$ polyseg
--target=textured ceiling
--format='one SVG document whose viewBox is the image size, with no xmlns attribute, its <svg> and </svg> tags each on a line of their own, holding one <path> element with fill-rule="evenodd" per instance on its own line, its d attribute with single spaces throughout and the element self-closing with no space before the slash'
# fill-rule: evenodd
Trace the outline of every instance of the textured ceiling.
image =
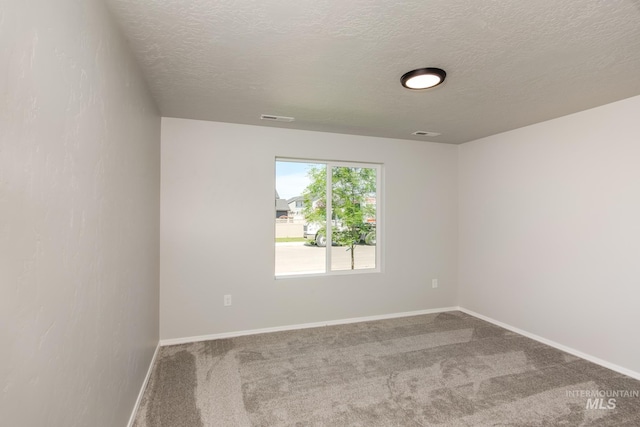
<svg viewBox="0 0 640 427">
<path fill-rule="evenodd" d="M 461 143 L 640 94 L 640 0 L 538 0 L 534 1 L 412 0 L 402 1 L 376 0 L 107 0 L 137 56 L 163 116 L 440 142 Z M 409 69 L 437 66 L 448 71 L 445 84 L 427 91 L 413 92 L 402 87 L 398 79 Z M 260 121 L 261 113 L 296 117 L 296 121 L 288 124 Z M 417 130 L 438 132 L 443 135 L 430 138 L 411 136 Z"/>
</svg>

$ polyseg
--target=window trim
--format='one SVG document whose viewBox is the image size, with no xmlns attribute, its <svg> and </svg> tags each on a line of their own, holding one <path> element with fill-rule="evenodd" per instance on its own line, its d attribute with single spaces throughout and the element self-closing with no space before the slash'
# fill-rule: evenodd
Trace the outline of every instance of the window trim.
<svg viewBox="0 0 640 427">
<path fill-rule="evenodd" d="M 313 163 L 325 165 L 326 172 L 327 216 L 329 216 L 332 209 L 332 190 L 330 187 L 332 183 L 332 167 L 345 167 L 368 168 L 376 169 L 376 243 L 375 248 L 376 264 L 375 268 L 354 269 L 342 270 L 331 270 L 331 261 L 333 248 L 329 237 L 325 251 L 325 271 L 320 273 L 304 273 L 282 274 L 278 275 L 274 273 L 275 280 L 295 278 L 320 277 L 361 274 L 371 274 L 382 273 L 384 262 L 383 258 L 384 252 L 378 241 L 385 242 L 384 233 L 384 181 L 383 177 L 384 171 L 384 163 L 362 162 L 356 162 L 343 160 L 339 161 L 331 160 L 279 157 L 275 156 L 274 163 L 279 162 Z M 326 225 L 327 235 L 331 237 L 331 220 L 327 220 Z M 273 241 L 275 241 L 275 226 L 273 232 Z M 274 172 L 274 189 L 276 176 Z M 274 253 L 274 269 L 275 267 L 275 251 Z"/>
</svg>

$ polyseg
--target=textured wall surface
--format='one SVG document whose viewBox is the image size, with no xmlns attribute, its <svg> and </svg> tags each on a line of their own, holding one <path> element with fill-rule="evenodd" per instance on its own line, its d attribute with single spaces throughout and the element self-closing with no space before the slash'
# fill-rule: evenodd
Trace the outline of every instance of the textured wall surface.
<svg viewBox="0 0 640 427">
<path fill-rule="evenodd" d="M 471 310 L 625 368 L 640 374 L 640 342 L 638 338 L 640 287 L 640 146 L 638 142 L 640 97 L 635 97 L 573 115 L 487 138 L 460 146 L 460 226 L 460 305 Z"/>
<path fill-rule="evenodd" d="M 126 425 L 158 340 L 159 203 L 160 119 L 134 61 L 101 2 L 93 0 L 36 0 L 0 2 L 0 343 L 0 425 L 27 427 L 55 426 L 110 427 Z"/>
<path fill-rule="evenodd" d="M 457 146 L 440 144 L 167 118 L 163 118 L 162 136 L 161 270 L 161 337 L 166 339 L 403 312 L 455 305 L 457 281 Z M 275 156 L 294 158 L 339 160 L 383 163 L 384 234 L 379 240 L 383 251 L 383 273 L 275 279 L 274 214 Z M 233 306 L 223 307 L 224 294 L 233 294 Z M 440 278 L 440 288 L 432 289 L 431 278 Z M 229 226 L 230 219 L 244 227 Z"/>
</svg>

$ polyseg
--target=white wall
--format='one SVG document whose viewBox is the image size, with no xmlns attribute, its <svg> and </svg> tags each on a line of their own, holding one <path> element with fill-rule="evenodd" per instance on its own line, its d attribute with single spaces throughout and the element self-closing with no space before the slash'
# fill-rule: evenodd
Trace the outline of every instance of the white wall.
<svg viewBox="0 0 640 427">
<path fill-rule="evenodd" d="M 39 426 L 125 426 L 128 420 L 158 340 L 159 210 L 160 120 L 136 65 L 100 0 L 32 0 L 0 3 L 0 396 L 0 425 L 25 427 Z"/>
<path fill-rule="evenodd" d="M 633 371 L 640 372 L 640 341 L 637 337 L 640 321 L 640 199 L 640 96 L 572 115 L 464 144 L 460 147 L 459 268 L 461 306 Z"/>
<path fill-rule="evenodd" d="M 457 237 L 457 147 L 449 145 L 177 119 L 162 118 L 161 267 L 161 339 L 176 338 L 452 306 L 455 302 Z M 384 244 L 384 273 L 328 277 L 274 279 L 274 233 L 273 198 L 276 156 L 297 158 L 376 162 L 384 163 L 385 231 Z M 248 226 L 241 231 L 227 225 L 231 217 Z M 223 307 L 223 294 L 233 294 L 233 306 Z M 440 289 L 431 289 L 432 277 L 440 278 Z"/>
</svg>

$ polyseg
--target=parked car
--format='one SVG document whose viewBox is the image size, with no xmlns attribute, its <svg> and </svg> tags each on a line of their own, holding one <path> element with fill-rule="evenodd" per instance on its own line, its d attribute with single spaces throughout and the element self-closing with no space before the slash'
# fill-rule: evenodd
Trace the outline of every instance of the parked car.
<svg viewBox="0 0 640 427">
<path fill-rule="evenodd" d="M 309 223 L 305 225 L 303 231 L 303 237 L 306 239 L 311 239 L 313 243 L 320 247 L 326 247 L 326 230 L 324 226 L 318 223 Z"/>
<path fill-rule="evenodd" d="M 309 223 L 304 226 L 304 239 L 312 239 L 313 243 L 320 247 L 326 247 L 326 231 L 325 227 L 317 223 Z M 361 227 L 360 243 L 373 246 L 376 246 L 376 227 L 375 223 L 363 223 Z M 334 224 L 332 227 L 335 233 L 343 232 L 347 229 L 339 224 Z M 337 245 L 334 239 L 333 245 Z"/>
<path fill-rule="evenodd" d="M 318 232 L 322 227 L 320 224 L 316 223 L 308 223 L 303 226 L 303 237 L 306 239 L 310 238 L 315 239 L 315 237 Z"/>
</svg>

